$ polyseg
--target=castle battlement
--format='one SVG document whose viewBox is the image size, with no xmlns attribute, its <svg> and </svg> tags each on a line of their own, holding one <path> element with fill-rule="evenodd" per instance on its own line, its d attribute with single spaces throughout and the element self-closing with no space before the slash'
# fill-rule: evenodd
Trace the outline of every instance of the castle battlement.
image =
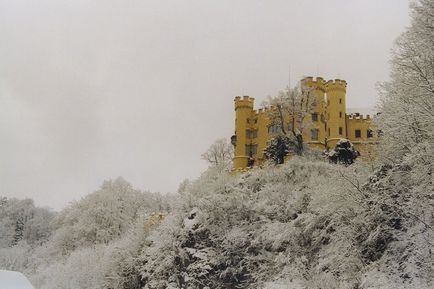
<svg viewBox="0 0 434 289">
<path fill-rule="evenodd" d="M 336 90 L 346 91 L 347 83 L 345 80 L 337 79 L 333 80 L 330 80 L 325 83 L 325 86 L 327 91 Z"/>
<path fill-rule="evenodd" d="M 241 99 L 241 96 L 236 96 L 234 100 L 235 104 L 235 109 L 240 108 L 249 108 L 253 109 L 254 104 L 254 100 L 256 100 L 252 97 L 247 96 L 243 96 Z"/>
<path fill-rule="evenodd" d="M 322 77 L 318 77 L 314 78 L 315 77 L 307 76 L 309 77 L 304 77 L 301 81 L 301 83 L 309 87 L 315 88 L 320 90 L 325 91 L 325 86 L 326 82 Z"/>
<path fill-rule="evenodd" d="M 302 78 L 302 82 L 314 84 L 323 84 L 327 81 L 323 80 L 325 79 L 321 77 L 316 77 L 316 78 L 309 76 Z"/>
<path fill-rule="evenodd" d="M 346 116 L 348 116 L 348 119 L 359 120 L 368 120 L 372 118 L 371 115 L 367 114 L 365 115 L 358 113 L 352 113 Z"/>
</svg>

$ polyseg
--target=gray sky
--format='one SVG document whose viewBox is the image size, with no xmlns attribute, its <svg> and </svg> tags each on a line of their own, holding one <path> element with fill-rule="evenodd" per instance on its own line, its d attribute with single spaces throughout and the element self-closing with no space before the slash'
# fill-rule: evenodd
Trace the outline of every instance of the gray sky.
<svg viewBox="0 0 434 289">
<path fill-rule="evenodd" d="M 247 94 L 256 98 L 258 103 L 287 85 L 289 64 L 292 83 L 307 75 L 320 75 L 328 79 L 341 78 L 348 81 L 347 102 L 349 107 L 372 107 L 376 102 L 375 82 L 387 80 L 389 52 L 394 40 L 409 22 L 408 0 L 337 0 L 331 1 L 281 0 L 261 1 L 251 0 L 187 1 L 105 0 L 0 0 L 0 195 L 33 198 L 38 205 L 47 205 L 57 209 L 97 189 L 104 179 L 122 176 L 139 189 L 173 193 L 184 178 L 196 178 L 207 166 L 199 157 L 215 139 L 233 135 L 233 99 L 234 95 Z"/>
</svg>

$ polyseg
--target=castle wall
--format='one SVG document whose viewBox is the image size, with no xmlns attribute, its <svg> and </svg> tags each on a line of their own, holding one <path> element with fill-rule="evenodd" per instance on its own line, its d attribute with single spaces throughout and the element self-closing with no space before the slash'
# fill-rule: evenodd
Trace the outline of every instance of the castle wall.
<svg viewBox="0 0 434 289">
<path fill-rule="evenodd" d="M 372 155 L 376 155 L 375 147 L 378 143 L 378 135 L 377 130 L 372 118 L 368 114 L 367 116 L 359 115 L 347 115 L 346 117 L 348 136 L 347 138 L 352 142 L 356 149 L 356 150 L 360 152 L 362 158 L 367 157 L 371 157 Z M 357 135 L 357 131 L 359 131 L 361 135 Z M 368 134 L 370 130 L 371 134 Z"/>
<path fill-rule="evenodd" d="M 265 159 L 263 151 L 264 151 L 267 145 L 267 141 L 269 140 L 268 127 L 270 125 L 270 121 L 267 114 L 268 110 L 259 109 L 256 115 L 257 122 L 256 126 L 258 131 L 257 135 L 257 139 L 256 142 L 258 146 L 257 149 L 256 163 L 259 164 L 259 165 L 263 163 Z"/>
</svg>

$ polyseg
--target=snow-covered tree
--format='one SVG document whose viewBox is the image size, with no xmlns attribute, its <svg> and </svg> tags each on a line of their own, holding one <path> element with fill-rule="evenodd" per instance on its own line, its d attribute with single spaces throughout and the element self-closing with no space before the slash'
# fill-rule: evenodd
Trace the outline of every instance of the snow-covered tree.
<svg viewBox="0 0 434 289">
<path fill-rule="evenodd" d="M 264 151 L 264 154 L 266 158 L 270 160 L 275 164 L 281 164 L 284 162 L 285 156 L 287 156 L 290 151 L 290 145 L 291 147 L 290 139 L 285 135 L 277 135 L 268 141 L 267 146 Z"/>
<path fill-rule="evenodd" d="M 330 162 L 342 164 L 349 165 L 353 164 L 359 153 L 356 150 L 350 140 L 346 139 L 340 139 L 336 144 L 335 148 L 333 149 L 329 152 L 327 154 Z"/>
<path fill-rule="evenodd" d="M 118 238 L 130 228 L 132 222 L 138 218 L 141 214 L 149 213 L 165 206 L 161 204 L 163 200 L 154 194 L 141 192 L 135 189 L 121 177 L 114 180 L 105 181 L 99 190 L 87 196 L 78 202 L 74 203 L 62 211 L 55 220 L 55 224 L 57 229 L 52 241 L 58 244 L 54 245 L 63 252 L 69 252 L 79 246 L 87 246 L 102 243 L 106 244 L 113 240 Z"/>
<path fill-rule="evenodd" d="M 229 143 L 227 139 L 217 139 L 208 149 L 206 152 L 201 155 L 201 158 L 209 163 L 214 166 L 223 167 L 227 168 L 231 164 L 234 152 L 233 145 Z"/>
<path fill-rule="evenodd" d="M 300 155 L 302 154 L 305 148 L 305 144 L 303 138 L 303 133 L 309 125 L 306 117 L 312 113 L 316 105 L 315 99 L 312 89 L 301 83 L 293 88 L 287 87 L 286 89 L 279 91 L 278 95 L 274 97 L 271 97 L 263 104 L 271 107 L 268 114 L 271 124 L 275 128 L 274 130 L 279 138 L 283 139 L 288 151 Z M 269 145 L 273 145 L 272 141 Z"/>
<path fill-rule="evenodd" d="M 383 157 L 390 161 L 400 160 L 405 155 L 417 147 L 421 143 L 432 140 L 434 136 L 434 30 L 433 22 L 434 16 L 434 3 L 430 0 L 421 0 L 412 4 L 412 20 L 411 25 L 398 39 L 392 54 L 390 81 L 382 84 L 380 89 L 382 94 L 380 107 L 379 126 L 383 134 L 381 142 L 385 151 Z"/>
<path fill-rule="evenodd" d="M 377 231 L 393 240 L 393 251 L 385 261 L 389 263 L 389 270 L 385 274 L 393 273 L 405 282 L 417 282 L 423 280 L 423 285 L 415 283 L 414 288 L 428 288 L 433 286 L 434 262 L 432 236 L 434 232 L 434 204 L 432 196 L 434 191 L 434 29 L 434 2 L 430 0 L 421 0 L 411 3 L 411 24 L 396 42 L 392 55 L 390 81 L 382 84 L 380 89 L 382 94 L 378 124 L 383 134 L 381 140 L 382 150 L 380 156 L 384 164 L 371 179 L 368 187 L 373 199 L 371 212 L 381 219 L 384 228 Z"/>
<path fill-rule="evenodd" d="M 51 222 L 55 214 L 50 209 L 40 208 L 35 206 L 33 200 L 29 199 L 20 200 L 12 198 L 10 199 L 2 198 L 0 209 L 0 248 L 3 247 L 14 246 L 23 240 L 32 245 L 40 244 L 47 241 L 52 232 Z"/>
</svg>

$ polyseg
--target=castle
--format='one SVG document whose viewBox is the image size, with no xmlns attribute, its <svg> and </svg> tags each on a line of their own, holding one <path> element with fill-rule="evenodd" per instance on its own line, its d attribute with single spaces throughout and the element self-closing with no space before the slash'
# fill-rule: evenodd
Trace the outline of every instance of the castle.
<svg viewBox="0 0 434 289">
<path fill-rule="evenodd" d="M 367 158 L 375 152 L 374 147 L 378 142 L 378 138 L 372 118 L 368 115 L 364 116 L 358 113 L 352 114 L 347 114 L 346 107 L 346 81 L 338 79 L 325 81 L 322 77 L 306 77 L 301 80 L 302 86 L 308 87 L 315 100 L 316 104 L 302 122 L 306 122 L 306 127 L 302 132 L 303 140 L 309 147 L 324 150 L 333 149 L 338 141 L 343 138 L 349 139 L 361 156 Z M 254 98 L 247 96 L 235 96 L 235 135 L 230 139 L 235 147 L 233 166 L 234 170 L 241 170 L 253 165 L 260 165 L 265 161 L 264 152 L 268 142 L 276 132 L 273 124 L 269 117 L 272 107 L 267 107 L 254 110 Z"/>
</svg>

